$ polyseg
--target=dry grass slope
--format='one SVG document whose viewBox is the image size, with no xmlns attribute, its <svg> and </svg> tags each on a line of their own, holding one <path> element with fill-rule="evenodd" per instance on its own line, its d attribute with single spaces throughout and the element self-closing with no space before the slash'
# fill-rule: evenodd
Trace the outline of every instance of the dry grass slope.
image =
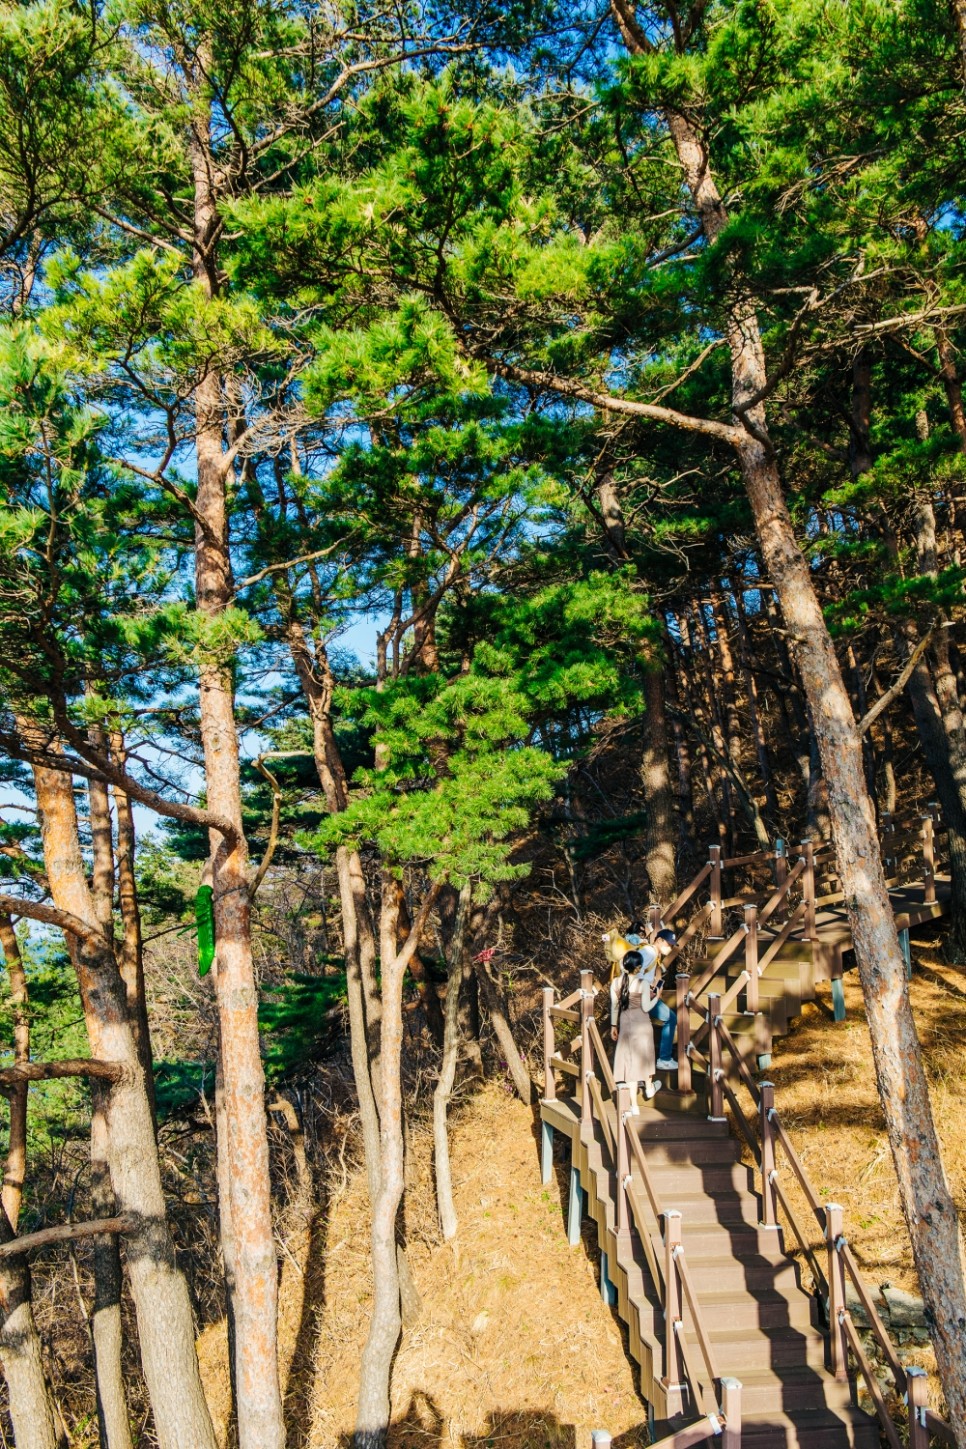
<svg viewBox="0 0 966 1449">
<path fill-rule="evenodd" d="M 430 1140 L 424 1129 L 414 1132 L 406 1227 L 413 1270 L 424 1299 L 421 1317 L 405 1331 L 395 1366 L 391 1449 L 585 1449 L 593 1427 L 608 1427 L 621 1449 L 647 1444 L 643 1410 L 620 1324 L 599 1297 L 592 1228 L 584 1248 L 567 1247 L 559 1182 L 541 1187 L 533 1116 L 496 1081 L 468 1095 L 453 1115 L 454 1170 L 460 1229 L 458 1254 L 438 1242 L 432 1211 Z M 857 979 L 852 971 L 846 977 L 847 1021 L 834 1024 L 826 988 L 776 1049 L 771 1073 L 784 1119 L 819 1192 L 846 1207 L 847 1232 L 869 1282 L 918 1290 L 871 1068 L 871 1054 Z M 370 1292 L 365 1181 L 359 1173 L 345 1178 L 311 1224 L 287 1233 L 282 1272 L 281 1324 L 291 1444 L 318 1449 L 346 1446 L 353 1425 L 359 1356 L 368 1322 Z M 911 985 L 950 1181 L 966 1218 L 966 997 L 920 973 Z M 213 1405 L 223 1426 L 227 1407 L 224 1326 L 207 1332 L 201 1348 Z M 914 1347 L 902 1355 L 931 1369 L 931 1351 Z M 930 945 L 917 951 L 924 966 L 939 959 Z"/>
</svg>

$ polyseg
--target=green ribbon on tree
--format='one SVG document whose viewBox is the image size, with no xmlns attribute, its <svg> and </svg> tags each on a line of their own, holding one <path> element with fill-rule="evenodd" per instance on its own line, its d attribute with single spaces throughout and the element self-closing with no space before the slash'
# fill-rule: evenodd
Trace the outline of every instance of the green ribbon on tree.
<svg viewBox="0 0 966 1449">
<path fill-rule="evenodd" d="M 208 885 L 202 885 L 197 892 L 195 902 L 195 915 L 197 928 L 198 966 L 199 977 L 204 977 L 209 971 L 213 963 L 215 954 L 215 926 L 213 906 L 213 888 Z"/>
</svg>

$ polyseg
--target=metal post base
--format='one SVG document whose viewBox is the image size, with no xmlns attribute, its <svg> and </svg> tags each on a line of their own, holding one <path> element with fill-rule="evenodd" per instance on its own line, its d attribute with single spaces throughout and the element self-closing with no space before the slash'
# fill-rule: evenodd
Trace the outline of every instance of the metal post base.
<svg viewBox="0 0 966 1449">
<path fill-rule="evenodd" d="M 545 1121 L 542 1124 L 541 1167 L 541 1182 L 546 1185 L 551 1179 L 553 1170 L 553 1148 L 554 1130 L 553 1125 Z"/>
<path fill-rule="evenodd" d="M 899 942 L 902 952 L 905 965 L 906 978 L 911 980 L 912 972 L 911 950 L 909 929 L 907 928 L 898 933 Z"/>
<path fill-rule="evenodd" d="M 766 1054 L 760 1054 L 757 1058 L 757 1063 L 759 1071 L 767 1070 L 771 1067 L 772 1061 L 772 1057 L 770 1053 Z"/>
<path fill-rule="evenodd" d="M 610 1307 L 617 1304 L 617 1291 L 616 1287 L 609 1277 L 609 1269 L 608 1256 L 606 1252 L 600 1251 L 600 1291 L 603 1302 Z"/>
<path fill-rule="evenodd" d="M 833 977 L 831 981 L 831 988 L 834 1016 L 834 1021 L 843 1021 L 846 1016 L 846 1008 L 844 992 L 844 984 L 841 977 Z"/>
<path fill-rule="evenodd" d="M 583 1200 L 584 1194 L 580 1184 L 579 1170 L 573 1165 L 570 1172 L 570 1183 L 568 1203 L 568 1220 L 567 1224 L 568 1242 L 570 1246 L 575 1246 L 581 1241 L 581 1225 L 583 1213 Z"/>
</svg>

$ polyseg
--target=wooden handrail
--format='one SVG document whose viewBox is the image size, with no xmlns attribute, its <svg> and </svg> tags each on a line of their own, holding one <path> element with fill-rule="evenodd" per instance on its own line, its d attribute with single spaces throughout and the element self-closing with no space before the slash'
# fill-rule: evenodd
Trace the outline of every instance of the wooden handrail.
<svg viewBox="0 0 966 1449">
<path fill-rule="evenodd" d="M 747 1088 L 757 1109 L 760 1104 L 760 1091 L 740 1053 L 728 1028 L 723 1021 L 719 1021 L 717 1028 L 729 1050 L 734 1060 L 740 1077 Z"/>
<path fill-rule="evenodd" d="M 901 1394 L 906 1392 L 907 1384 L 905 1371 L 861 1275 L 848 1243 L 843 1243 L 840 1252 L 841 1258 L 872 1329 L 892 1372 L 897 1391 Z"/>
<path fill-rule="evenodd" d="M 932 1410 L 927 1407 L 925 1411 L 926 1426 L 929 1434 L 939 1438 L 953 1449 L 957 1449 L 957 1442 L 951 1426 L 942 1419 Z"/>
<path fill-rule="evenodd" d="M 726 993 L 721 997 L 720 1008 L 722 1013 L 726 1010 L 743 990 L 750 979 L 749 974 L 747 970 L 743 970 L 733 983 Z"/>
<path fill-rule="evenodd" d="M 599 1082 L 595 1074 L 588 1077 L 589 1090 L 593 1104 L 596 1109 L 596 1114 L 607 1141 L 612 1157 L 616 1164 L 616 1143 L 615 1130 L 610 1120 L 610 1116 L 606 1109 Z"/>
<path fill-rule="evenodd" d="M 779 905 L 788 895 L 801 876 L 804 871 L 805 865 L 804 859 L 800 858 L 796 865 L 791 868 L 785 878 L 759 910 L 758 920 L 760 925 L 768 921 Z"/>
<path fill-rule="evenodd" d="M 596 1062 L 612 1098 L 615 1092 L 615 1081 L 613 1073 L 597 1023 L 592 1019 L 589 1024 L 588 1030 L 591 1036 Z"/>
<path fill-rule="evenodd" d="M 839 1322 L 858 1365 L 876 1409 L 877 1416 L 883 1431 L 893 1449 L 903 1449 L 897 1428 L 890 1414 L 880 1387 L 863 1348 L 861 1341 L 851 1317 L 847 1310 L 839 1312 Z"/>
<path fill-rule="evenodd" d="M 829 1290 L 827 1277 L 821 1266 L 816 1251 L 808 1241 L 804 1233 L 777 1174 L 772 1185 L 784 1213 L 797 1239 L 803 1254 L 808 1262 L 812 1272 L 817 1294 L 827 1301 Z"/>
<path fill-rule="evenodd" d="M 580 1012 L 558 1006 L 551 1006 L 549 1009 L 549 1015 L 555 1019 L 579 1024 L 581 1019 Z"/>
<path fill-rule="evenodd" d="M 713 909 L 711 903 L 706 903 L 692 918 L 687 927 L 677 940 L 666 957 L 662 958 L 662 969 L 666 972 L 674 962 L 681 956 L 683 949 L 709 919 Z"/>
<path fill-rule="evenodd" d="M 694 1446 L 705 1443 L 710 1439 L 719 1437 L 724 1420 L 720 1415 L 706 1416 L 694 1423 L 663 1438 L 651 1447 L 654 1449 L 690 1449 Z M 736 1447 L 741 1441 L 734 1440 Z M 726 1442 L 722 1437 L 722 1443 Z"/>
<path fill-rule="evenodd" d="M 679 915 L 683 907 L 708 877 L 713 869 L 710 860 L 697 874 L 690 883 L 680 892 L 678 896 L 666 910 L 662 911 L 662 919 L 671 923 Z"/>
<path fill-rule="evenodd" d="M 659 1226 L 663 1211 L 660 1201 L 656 1193 L 640 1140 L 635 1132 L 628 1133 L 630 1155 L 637 1167 L 646 1192 L 649 1204 Z"/>
<path fill-rule="evenodd" d="M 628 1189 L 628 1201 L 650 1274 L 657 1290 L 661 1292 L 663 1280 L 663 1269 L 659 1261 L 652 1234 L 659 1229 L 648 1224 L 640 1196 L 636 1188 L 632 1184 Z"/>
<path fill-rule="evenodd" d="M 690 1274 L 683 1244 L 675 1251 L 675 1264 L 691 1314 L 694 1329 L 709 1378 L 709 1387 L 713 1386 L 718 1380 L 720 1376 L 715 1366 L 713 1350 Z"/>
<path fill-rule="evenodd" d="M 757 1139 L 747 1120 L 734 1091 L 728 1082 L 726 1078 L 722 1078 L 722 1085 L 725 1095 L 732 1107 L 736 1122 L 749 1147 L 756 1165 L 760 1166 L 761 1154 Z"/>
<path fill-rule="evenodd" d="M 761 956 L 759 960 L 759 977 L 763 974 L 775 959 L 782 948 L 790 939 L 800 916 L 804 916 L 805 908 L 805 901 L 800 901 L 789 916 L 779 935 L 772 940 L 767 949 Z"/>
<path fill-rule="evenodd" d="M 777 1111 L 772 1119 L 777 1139 L 781 1142 L 783 1149 L 804 1194 L 819 1223 L 824 1223 L 824 1206 L 815 1191 L 779 1117 Z"/>
<path fill-rule="evenodd" d="M 691 988 L 690 993 L 691 997 L 696 1000 L 701 994 L 744 939 L 745 933 L 744 922 L 735 933 L 722 945 L 703 973 Z"/>
<path fill-rule="evenodd" d="M 580 1000 L 581 993 L 579 988 L 556 1004 L 561 1008 L 569 1008 L 576 1002 Z"/>
<path fill-rule="evenodd" d="M 776 857 L 776 852 L 762 850 L 745 855 L 721 860 L 722 869 L 731 869 L 759 862 L 773 861 Z"/>
</svg>

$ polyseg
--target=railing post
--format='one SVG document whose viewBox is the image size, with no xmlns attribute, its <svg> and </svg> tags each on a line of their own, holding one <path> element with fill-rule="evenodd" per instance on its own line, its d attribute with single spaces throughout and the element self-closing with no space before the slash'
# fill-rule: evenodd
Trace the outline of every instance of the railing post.
<svg viewBox="0 0 966 1449">
<path fill-rule="evenodd" d="M 630 1088 L 625 1082 L 615 1083 L 616 1091 L 617 1141 L 615 1199 L 617 1210 L 617 1237 L 626 1239 L 630 1237 L 630 1223 L 628 1199 L 628 1190 L 631 1179 L 627 1139 L 628 1124 L 631 1114 Z"/>
<path fill-rule="evenodd" d="M 684 1410 L 680 1346 L 678 1338 L 679 1326 L 682 1322 L 681 1293 L 676 1261 L 676 1251 L 681 1245 L 681 1213 L 676 1210 L 665 1210 L 662 1215 L 664 1219 L 665 1329 L 665 1371 L 663 1382 L 667 1397 L 667 1414 L 670 1419 Z"/>
<path fill-rule="evenodd" d="M 580 974 L 581 1053 L 581 1129 L 589 1127 L 592 1119 L 592 1101 L 590 1089 L 590 1080 L 595 1074 L 595 1063 L 589 1027 L 593 1019 L 594 1006 L 593 997 L 593 972 L 584 969 Z"/>
<path fill-rule="evenodd" d="M 924 903 L 933 903 L 936 899 L 935 876 L 935 852 L 934 823 L 931 815 L 922 816 L 922 843 L 923 863 Z"/>
<path fill-rule="evenodd" d="M 648 932 L 650 941 L 654 941 L 658 931 L 662 929 L 662 920 L 661 907 L 658 905 L 651 905 L 648 913 L 649 921 L 649 927 Z"/>
<path fill-rule="evenodd" d="M 682 1093 L 690 1093 L 692 1089 L 692 1072 L 691 1061 L 688 1051 L 690 1043 L 690 1008 L 687 1004 L 690 976 L 688 972 L 684 971 L 676 973 L 677 1050 L 678 1071 L 677 1076 L 677 1090 Z"/>
<path fill-rule="evenodd" d="M 591 1436 L 591 1449 L 610 1449 L 612 1442 L 612 1436 L 607 1430 L 593 1430 Z"/>
<path fill-rule="evenodd" d="M 928 1449 L 929 1435 L 926 1418 L 927 1398 L 927 1372 L 919 1366 L 906 1367 L 908 1414 L 909 1449 Z"/>
<path fill-rule="evenodd" d="M 828 1258 L 829 1311 L 831 1367 L 834 1377 L 838 1380 L 847 1380 L 847 1358 L 848 1346 L 840 1316 L 846 1311 L 845 1290 L 845 1269 L 840 1250 L 845 1241 L 843 1231 L 843 1208 L 838 1204 L 830 1203 L 825 1205 L 826 1223 L 826 1239 Z"/>
<path fill-rule="evenodd" d="M 744 911 L 746 936 L 745 941 L 745 968 L 748 973 L 748 980 L 746 984 L 746 1011 L 756 1013 L 759 1009 L 759 981 L 758 906 L 753 904 L 745 906 Z"/>
<path fill-rule="evenodd" d="M 804 939 L 811 941 L 815 939 L 816 935 L 815 869 L 814 864 L 814 845 L 810 840 L 802 844 L 800 848 L 805 864 L 803 875 L 804 921 Z"/>
<path fill-rule="evenodd" d="M 721 1408 L 725 1420 L 724 1431 L 721 1437 L 722 1449 L 741 1449 L 741 1384 L 739 1380 L 729 1377 L 721 1377 Z"/>
<path fill-rule="evenodd" d="M 709 1079 L 708 1084 L 709 1106 L 708 1118 L 713 1121 L 724 1121 L 724 1096 L 722 1084 L 723 1074 L 721 1044 L 717 1023 L 720 1012 L 720 995 L 715 994 L 708 997 L 709 1023 L 708 1045 L 709 1049 Z"/>
<path fill-rule="evenodd" d="M 761 1082 L 760 1087 L 761 1188 L 762 1196 L 762 1227 L 778 1229 L 777 1212 L 777 1193 L 775 1187 L 776 1164 L 775 1151 L 775 1132 L 771 1115 L 774 1111 L 774 1085 L 770 1082 Z"/>
<path fill-rule="evenodd" d="M 710 878 L 710 901 L 712 909 L 709 924 L 709 939 L 723 939 L 722 888 L 721 857 L 721 846 L 710 846 L 709 851 L 709 862 L 712 868 Z"/>
<path fill-rule="evenodd" d="M 787 881 L 788 871 L 788 861 L 786 843 L 782 838 L 777 838 L 775 842 L 775 852 L 774 875 L 776 890 L 784 890 Z M 779 900 L 771 919 L 775 926 L 781 925 L 787 913 L 788 902 L 787 897 L 783 897 Z"/>
<path fill-rule="evenodd" d="M 555 991 L 553 987 L 544 987 L 542 992 L 543 1004 L 543 1035 L 545 1083 L 544 1088 L 544 1101 L 554 1101 L 556 1097 L 555 1081 L 552 1060 L 555 1048 L 555 1039 L 553 1021 L 550 1015 L 550 1009 L 554 1004 Z"/>
</svg>

